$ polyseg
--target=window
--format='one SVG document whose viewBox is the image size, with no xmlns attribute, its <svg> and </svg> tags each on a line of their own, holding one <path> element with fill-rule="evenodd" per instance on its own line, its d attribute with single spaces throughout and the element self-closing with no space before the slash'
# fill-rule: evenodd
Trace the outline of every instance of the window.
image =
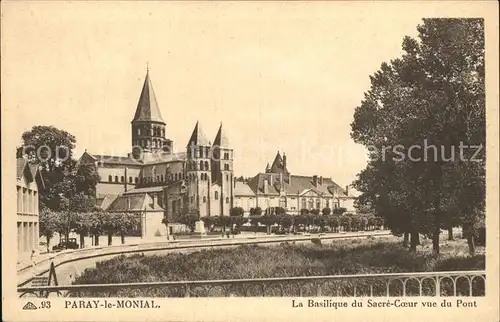
<svg viewBox="0 0 500 322">
<path fill-rule="evenodd" d="M 327 198 L 326 203 L 326 207 L 329 208 L 329 201 Z"/>
<path fill-rule="evenodd" d="M 205 170 L 209 170 L 209 166 L 208 161 L 205 161 Z"/>
<path fill-rule="evenodd" d="M 310 199 L 309 202 L 309 208 L 311 211 L 314 207 L 314 203 L 313 199 Z"/>
<path fill-rule="evenodd" d="M 194 198 L 193 195 L 190 199 L 191 204 L 195 203 L 194 202 Z"/>
<path fill-rule="evenodd" d="M 123 183 L 125 180 L 124 176 L 121 176 L 120 181 Z"/>
<path fill-rule="evenodd" d="M 137 185 L 138 181 L 138 177 L 135 177 L 135 182 Z"/>
<path fill-rule="evenodd" d="M 157 175 L 156 180 L 156 182 L 160 182 L 160 175 Z"/>
<path fill-rule="evenodd" d="M 202 158 L 204 157 L 204 151 L 203 147 L 199 147 L 199 157 Z M 200 166 L 201 168 L 201 163 Z"/>
<path fill-rule="evenodd" d="M 200 161 L 199 168 L 200 166 L 200 170 L 204 170 L 203 163 L 203 161 Z"/>
<path fill-rule="evenodd" d="M 224 153 L 224 159 L 229 160 L 229 153 Z"/>
<path fill-rule="evenodd" d="M 281 197 L 280 200 L 280 207 L 285 208 L 286 208 L 287 203 L 286 202 L 286 197 Z"/>
<path fill-rule="evenodd" d="M 174 175 L 174 181 L 177 181 L 179 179 L 177 178 L 178 174 L 176 172 Z"/>
<path fill-rule="evenodd" d="M 230 198 L 226 197 L 226 203 L 229 203 L 229 199 Z"/>
<path fill-rule="evenodd" d="M 229 181 L 229 175 L 226 175 L 226 181 Z"/>
<path fill-rule="evenodd" d="M 129 183 L 132 183 L 133 181 L 132 177 L 130 175 L 129 179 Z"/>
<path fill-rule="evenodd" d="M 218 195 L 218 191 L 215 191 L 214 195 L 214 199 L 217 200 L 218 200 L 219 196 Z"/>
<path fill-rule="evenodd" d="M 115 176 L 115 182 L 118 182 L 118 176 Z"/>
<path fill-rule="evenodd" d="M 320 209 L 321 204 L 320 199 L 317 199 L 316 204 L 316 208 L 319 209 Z"/>
<path fill-rule="evenodd" d="M 304 198 L 303 197 L 301 203 L 302 209 L 306 209 L 307 205 L 306 207 L 306 199 Z"/>
<path fill-rule="evenodd" d="M 161 182 L 164 182 L 164 175 L 163 174 L 159 177 L 161 178 Z"/>
<path fill-rule="evenodd" d="M 224 170 L 228 170 L 226 171 L 231 170 L 229 168 L 229 164 L 224 164 Z"/>
<path fill-rule="evenodd" d="M 203 203 L 206 203 L 206 198 L 207 197 L 203 196 Z"/>
<path fill-rule="evenodd" d="M 137 135 L 139 135 L 140 137 L 141 133 L 141 129 L 139 128 L 137 128 Z"/>
<path fill-rule="evenodd" d="M 113 176 L 109 175 L 108 180 L 110 182 L 112 182 L 112 177 Z"/>
</svg>

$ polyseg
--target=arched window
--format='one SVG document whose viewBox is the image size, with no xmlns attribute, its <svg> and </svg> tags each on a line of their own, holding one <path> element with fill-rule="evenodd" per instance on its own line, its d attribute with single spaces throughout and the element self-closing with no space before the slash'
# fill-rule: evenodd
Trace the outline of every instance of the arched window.
<svg viewBox="0 0 500 322">
<path fill-rule="evenodd" d="M 285 208 L 286 208 L 286 197 L 280 197 L 280 207 Z"/>
<path fill-rule="evenodd" d="M 203 161 L 200 161 L 199 166 L 200 170 L 204 170 L 203 164 L 204 165 Z"/>
<path fill-rule="evenodd" d="M 230 198 L 226 197 L 226 203 L 229 203 L 229 199 Z"/>
<path fill-rule="evenodd" d="M 118 176 L 115 176 L 115 182 L 118 182 Z"/>
<path fill-rule="evenodd" d="M 229 181 L 229 175 L 226 175 L 226 181 Z"/>
<path fill-rule="evenodd" d="M 205 161 L 204 165 L 205 163 L 205 170 L 209 170 L 209 166 L 208 161 Z"/>
<path fill-rule="evenodd" d="M 174 175 L 174 181 L 177 181 L 178 179 L 178 175 L 176 172 Z"/>
<path fill-rule="evenodd" d="M 124 176 L 120 176 L 122 177 L 120 178 L 122 183 L 126 182 L 125 181 L 125 180 Z"/>
<path fill-rule="evenodd" d="M 218 195 L 218 191 L 215 191 L 214 195 L 214 199 L 217 200 L 218 200 L 219 196 Z"/>
<path fill-rule="evenodd" d="M 110 182 L 112 182 L 112 177 L 113 176 L 109 175 L 108 180 Z"/>
<path fill-rule="evenodd" d="M 129 179 L 129 183 L 132 183 L 133 181 L 132 177 L 130 175 Z"/>
<path fill-rule="evenodd" d="M 203 203 L 206 203 L 206 198 L 207 197 L 203 196 Z"/>
<path fill-rule="evenodd" d="M 229 164 L 224 164 L 224 170 L 225 170 L 229 171 L 230 169 L 229 168 Z"/>
</svg>

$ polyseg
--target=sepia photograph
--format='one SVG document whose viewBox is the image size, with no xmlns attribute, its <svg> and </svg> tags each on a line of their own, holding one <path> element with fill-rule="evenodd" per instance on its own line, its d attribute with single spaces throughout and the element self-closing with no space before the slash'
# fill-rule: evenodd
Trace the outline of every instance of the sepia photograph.
<svg viewBox="0 0 500 322">
<path fill-rule="evenodd" d="M 498 104 L 498 62 L 488 66 L 486 56 L 498 58 L 498 33 L 488 38 L 487 30 L 498 28 L 498 15 L 437 15 L 420 10 L 391 10 L 389 2 L 311 2 L 92 2 L 6 2 L 2 3 L 2 171 L 10 171 L 17 184 L 2 174 L 2 203 L 12 204 L 9 213 L 17 212 L 17 224 L 2 217 L 2 244 L 16 273 L 1 276 L 16 285 L 10 292 L 26 315 L 44 312 L 67 310 L 56 320 L 75 320 L 68 309 L 140 309 L 145 320 L 155 309 L 167 311 L 176 299 L 287 298 L 287 310 L 306 308 L 414 308 L 437 307 L 475 310 L 482 299 L 498 291 L 498 226 L 498 105 L 488 105 L 487 96 Z M 485 2 L 477 6 L 483 12 L 498 9 L 498 4 Z M 224 320 L 207 315 L 196 320 Z"/>
</svg>

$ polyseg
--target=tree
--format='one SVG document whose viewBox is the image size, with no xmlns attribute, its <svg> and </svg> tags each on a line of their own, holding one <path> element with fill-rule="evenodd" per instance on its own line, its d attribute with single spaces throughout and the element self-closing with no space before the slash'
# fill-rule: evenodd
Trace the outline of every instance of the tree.
<svg viewBox="0 0 500 322">
<path fill-rule="evenodd" d="M 442 228 L 449 229 L 454 225 L 473 220 L 484 207 L 484 148 L 478 158 L 480 162 L 470 162 L 472 151 L 463 151 L 459 146 L 485 146 L 484 61 L 484 28 L 482 19 L 424 19 L 424 23 L 418 26 L 418 40 L 406 37 L 403 42 L 403 56 L 383 65 L 371 78 L 371 88 L 355 112 L 351 135 L 355 141 L 370 148 L 372 158 L 367 167 L 358 177 L 355 187 L 362 192 L 363 205 L 370 206 L 374 213 L 381 216 L 394 233 L 412 234 L 410 250 L 415 250 L 419 234 L 422 233 L 432 238 L 434 252 L 439 254 L 439 235 Z M 457 200 L 464 199 L 472 191 L 478 192 L 472 203 L 455 211 Z M 470 182 L 469 186 L 460 187 L 459 181 Z"/>
<path fill-rule="evenodd" d="M 325 207 L 324 209 L 323 207 L 322 214 L 325 216 L 329 216 L 331 213 L 331 209 L 329 207 Z"/>
<path fill-rule="evenodd" d="M 275 224 L 277 221 L 277 216 L 272 214 L 267 214 L 262 216 L 261 217 L 259 221 L 260 221 L 260 223 L 266 226 L 266 230 L 268 235 L 271 234 L 271 226 Z"/>
<path fill-rule="evenodd" d="M 178 218 L 178 222 L 185 225 L 190 229 L 191 233 L 193 233 L 195 229 L 196 223 L 198 221 L 199 217 L 200 216 L 196 213 L 191 212 L 187 212 L 183 214 Z"/>
<path fill-rule="evenodd" d="M 293 219 L 291 215 L 284 213 L 279 214 L 281 215 L 277 215 L 277 221 L 280 226 L 284 229 L 288 231 L 289 231 L 293 223 Z"/>
<path fill-rule="evenodd" d="M 94 208 L 89 217 L 88 216 L 89 233 L 92 237 L 94 240 L 94 245 L 97 246 L 99 245 L 99 238 L 100 236 L 103 232 L 104 218 L 105 214 L 100 208 Z"/>
<path fill-rule="evenodd" d="M 340 215 L 344 214 L 347 210 L 346 208 L 342 207 L 337 207 L 332 210 L 332 213 L 335 215 Z"/>
<path fill-rule="evenodd" d="M 125 212 L 123 213 L 116 213 L 114 217 L 115 217 L 116 223 L 115 233 L 119 233 L 121 240 L 121 244 L 125 244 L 125 236 L 126 234 L 131 232 L 133 229 L 139 225 L 139 219 L 137 215 L 133 213 L 129 213 Z M 168 225 L 167 227 L 167 234 L 168 232 Z"/>
<path fill-rule="evenodd" d="M 340 224 L 338 216 L 330 215 L 326 217 L 326 224 L 331 228 L 333 232 L 338 232 L 338 228 Z"/>
<path fill-rule="evenodd" d="M 76 234 L 77 233 L 80 237 L 80 248 L 84 248 L 85 246 L 85 236 L 89 235 L 90 229 L 90 213 L 86 212 L 84 213 L 80 212 L 75 214 L 74 219 L 73 228 Z"/>
<path fill-rule="evenodd" d="M 262 214 L 262 209 L 259 207 L 255 207 L 254 211 L 254 215 L 257 216 L 261 216 Z"/>
<path fill-rule="evenodd" d="M 59 224 L 59 218 L 58 214 L 47 208 L 40 210 L 39 221 L 39 234 L 46 237 L 46 242 L 47 252 L 49 252 L 50 241 L 56 231 Z"/>
<path fill-rule="evenodd" d="M 223 231 L 224 232 L 226 231 L 226 227 L 229 227 L 231 224 L 231 218 L 227 216 L 220 216 L 220 224 L 222 225 Z"/>
<path fill-rule="evenodd" d="M 241 207 L 235 207 L 231 209 L 230 210 L 230 216 L 243 216 L 244 212 L 244 209 Z"/>
<path fill-rule="evenodd" d="M 279 216 L 287 214 L 287 210 L 285 208 L 281 207 L 276 207 L 275 209 L 275 213 L 278 217 Z"/>
</svg>

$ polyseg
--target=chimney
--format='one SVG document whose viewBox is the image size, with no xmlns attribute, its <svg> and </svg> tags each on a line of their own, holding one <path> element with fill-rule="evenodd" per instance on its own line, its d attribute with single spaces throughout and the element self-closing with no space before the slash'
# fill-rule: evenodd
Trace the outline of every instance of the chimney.
<svg viewBox="0 0 500 322">
<path fill-rule="evenodd" d="M 318 177 L 319 176 L 315 175 L 313 177 L 313 185 L 316 187 L 318 183 Z"/>
<path fill-rule="evenodd" d="M 273 185 L 273 177 L 271 174 L 269 177 L 269 185 Z"/>
<path fill-rule="evenodd" d="M 124 177 L 125 181 L 124 179 L 125 185 L 125 191 L 129 190 L 127 189 L 128 187 L 128 180 L 127 171 L 127 167 L 125 167 L 124 172 Z"/>
<path fill-rule="evenodd" d="M 323 183 L 323 179 L 321 175 L 319 178 L 319 184 L 322 185 Z"/>
<path fill-rule="evenodd" d="M 349 196 L 349 185 L 346 185 L 345 192 L 346 196 Z"/>
<path fill-rule="evenodd" d="M 287 161 L 285 153 L 283 153 L 283 168 L 286 170 L 287 169 L 286 164 L 286 159 Z"/>
</svg>

